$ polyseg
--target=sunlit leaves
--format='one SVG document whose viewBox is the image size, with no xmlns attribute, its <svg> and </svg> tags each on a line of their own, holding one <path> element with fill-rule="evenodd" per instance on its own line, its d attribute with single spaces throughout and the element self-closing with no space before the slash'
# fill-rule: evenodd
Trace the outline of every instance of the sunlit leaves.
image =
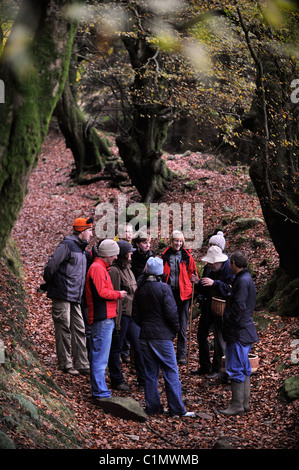
<svg viewBox="0 0 299 470">
<path fill-rule="evenodd" d="M 207 73 L 210 68 L 211 70 L 211 58 L 206 48 L 200 42 L 196 41 L 192 41 L 182 46 L 181 53 L 186 56 L 187 59 L 189 59 L 195 71 L 202 74 L 203 72 Z"/>
<path fill-rule="evenodd" d="M 32 38 L 32 32 L 30 28 L 23 25 L 17 25 L 12 31 L 10 35 L 9 40 L 6 45 L 2 59 L 10 63 L 12 68 L 19 77 L 23 77 L 27 75 L 34 69 L 34 66 L 30 52 L 30 46 Z"/>
<path fill-rule="evenodd" d="M 164 1 L 158 0 L 137 0 L 136 4 L 144 7 L 158 15 L 168 14 L 172 14 L 177 11 L 181 11 L 185 8 L 187 3 L 183 0 L 162 0 Z"/>
<path fill-rule="evenodd" d="M 285 12 L 290 11 L 296 11 L 296 6 L 294 0 L 261 0 L 260 3 L 263 14 L 265 19 L 272 27 L 281 28 L 285 23 L 286 19 Z"/>
</svg>

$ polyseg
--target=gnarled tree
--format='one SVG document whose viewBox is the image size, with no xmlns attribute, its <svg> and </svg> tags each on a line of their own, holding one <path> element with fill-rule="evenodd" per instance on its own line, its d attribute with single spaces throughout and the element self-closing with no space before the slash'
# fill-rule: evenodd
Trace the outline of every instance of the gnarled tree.
<svg viewBox="0 0 299 470">
<path fill-rule="evenodd" d="M 163 92 L 165 81 L 162 70 L 163 66 L 161 51 L 150 40 L 150 32 L 147 26 L 148 19 L 152 16 L 149 11 L 144 11 L 137 4 L 133 6 L 128 5 L 129 17 L 128 24 L 129 34 L 124 33 L 122 38 L 129 55 L 130 61 L 134 74 L 134 80 L 130 88 L 129 104 L 126 108 L 126 118 L 125 125 L 116 140 L 120 155 L 126 167 L 130 178 L 146 203 L 162 196 L 168 183 L 172 178 L 171 172 L 167 167 L 162 157 L 162 147 L 166 139 L 168 127 L 173 118 L 173 111 L 171 107 L 163 103 L 165 92 Z"/>
<path fill-rule="evenodd" d="M 68 74 L 62 94 L 56 106 L 54 113 L 56 117 L 61 131 L 65 139 L 66 145 L 71 151 L 73 155 L 75 163 L 75 168 L 71 175 L 78 183 L 87 183 L 94 180 L 84 179 L 84 173 L 95 173 L 99 172 L 103 169 L 106 158 L 111 155 L 109 147 L 105 139 L 100 136 L 95 127 L 93 120 L 81 110 L 78 104 L 77 76 L 82 58 L 82 51 L 90 47 L 86 40 L 82 31 L 84 28 L 89 26 L 86 22 L 82 22 L 82 26 L 78 28 L 78 31 L 74 41 L 71 59 Z"/>
<path fill-rule="evenodd" d="M 57 102 L 61 95 L 68 72 L 73 41 L 78 25 L 68 17 L 68 9 L 79 2 L 70 0 L 24 0 L 21 4 L 19 11 L 1 55 L 0 70 L 0 76 L 5 84 L 5 103 L 0 105 L 0 216 L 1 220 L 0 231 L 0 254 L 2 253 L 22 205 L 26 194 L 28 181 L 31 173 L 37 162 L 41 147 L 47 133 L 49 122 Z"/>
<path fill-rule="evenodd" d="M 279 48 L 279 42 L 272 42 L 272 31 L 268 28 L 262 39 L 253 34 L 254 40 L 250 39 L 248 27 L 239 9 L 239 16 L 252 57 L 256 66 L 256 89 L 249 115 L 245 118 L 243 123 L 252 133 L 252 160 L 250 168 L 250 175 L 258 195 L 266 223 L 273 242 L 280 258 L 280 265 L 272 280 L 268 283 L 263 291 L 259 296 L 260 305 L 266 305 L 284 315 L 299 315 L 299 182 L 298 178 L 299 170 L 298 136 L 299 122 L 299 111 L 298 104 L 292 102 L 291 95 L 291 83 L 298 75 L 297 63 L 291 48 L 287 49 L 286 44 L 294 44 L 298 30 L 299 13 L 291 10 L 277 32 L 281 40 L 280 45 L 284 44 L 284 49 Z"/>
<path fill-rule="evenodd" d="M 89 123 L 88 119 L 79 107 L 77 103 L 76 96 L 68 76 L 66 80 L 62 95 L 57 104 L 54 113 L 56 117 L 61 131 L 65 139 L 66 145 L 72 152 L 75 163 L 75 169 L 72 173 L 72 177 L 79 182 L 85 182 L 84 175 L 85 172 L 94 173 L 101 171 L 104 165 L 105 159 L 111 155 L 109 148 L 105 140 L 100 137 L 93 125 Z"/>
</svg>

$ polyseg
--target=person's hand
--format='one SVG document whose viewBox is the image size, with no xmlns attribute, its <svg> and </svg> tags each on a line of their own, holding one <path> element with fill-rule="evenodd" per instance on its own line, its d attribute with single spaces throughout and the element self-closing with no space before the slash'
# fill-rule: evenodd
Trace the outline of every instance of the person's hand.
<svg viewBox="0 0 299 470">
<path fill-rule="evenodd" d="M 211 280 L 213 279 L 206 277 L 208 278 L 202 278 L 201 281 L 202 285 L 206 287 L 207 286 L 212 286 L 214 284 L 214 280 Z"/>
<path fill-rule="evenodd" d="M 127 295 L 127 291 L 120 291 L 121 295 L 121 297 L 122 299 L 126 297 Z"/>
<path fill-rule="evenodd" d="M 192 283 L 197 283 L 199 280 L 199 276 L 198 278 L 197 274 L 192 274 L 190 279 Z"/>
</svg>

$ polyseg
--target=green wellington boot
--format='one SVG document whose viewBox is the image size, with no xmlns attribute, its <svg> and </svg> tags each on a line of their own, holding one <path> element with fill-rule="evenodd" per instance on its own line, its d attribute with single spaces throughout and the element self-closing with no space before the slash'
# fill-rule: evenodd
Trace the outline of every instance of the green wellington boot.
<svg viewBox="0 0 299 470">
<path fill-rule="evenodd" d="M 223 410 L 219 410 L 220 413 L 226 415 L 231 416 L 238 415 L 244 413 L 244 382 L 238 382 L 232 381 L 231 384 L 232 395 L 232 399 L 231 403 L 228 408 Z"/>
</svg>

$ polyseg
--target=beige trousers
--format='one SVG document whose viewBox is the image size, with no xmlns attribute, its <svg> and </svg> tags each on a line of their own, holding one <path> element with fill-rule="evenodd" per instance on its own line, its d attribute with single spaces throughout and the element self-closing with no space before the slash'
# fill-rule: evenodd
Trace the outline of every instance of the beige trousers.
<svg viewBox="0 0 299 470">
<path fill-rule="evenodd" d="M 76 370 L 90 368 L 87 354 L 85 328 L 80 304 L 56 299 L 52 299 L 52 314 L 55 330 L 56 350 L 58 361 L 58 369 L 68 369 L 74 366 Z M 72 356 L 73 354 L 74 365 L 72 361 Z"/>
</svg>

